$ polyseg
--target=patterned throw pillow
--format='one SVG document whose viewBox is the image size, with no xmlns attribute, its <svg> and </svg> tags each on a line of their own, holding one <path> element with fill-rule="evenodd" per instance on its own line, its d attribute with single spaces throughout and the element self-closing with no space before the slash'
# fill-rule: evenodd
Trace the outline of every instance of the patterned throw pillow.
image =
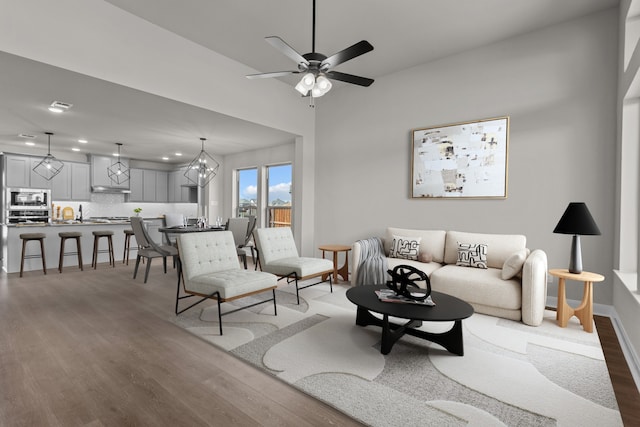
<svg viewBox="0 0 640 427">
<path fill-rule="evenodd" d="M 390 258 L 397 258 L 413 260 L 418 260 L 420 242 L 422 237 L 412 237 L 398 236 L 394 235 L 391 247 L 390 254 Z"/>
<path fill-rule="evenodd" d="M 458 252 L 456 265 L 459 266 L 480 268 L 483 269 L 487 269 L 487 244 L 470 244 L 458 242 Z"/>
</svg>

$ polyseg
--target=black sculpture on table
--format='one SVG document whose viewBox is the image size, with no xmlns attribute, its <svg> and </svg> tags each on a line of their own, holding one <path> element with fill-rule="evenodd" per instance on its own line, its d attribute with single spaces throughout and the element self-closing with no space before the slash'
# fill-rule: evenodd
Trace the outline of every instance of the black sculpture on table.
<svg viewBox="0 0 640 427">
<path fill-rule="evenodd" d="M 431 287 L 429 277 L 422 271 L 408 265 L 399 265 L 390 270 L 387 271 L 391 278 L 392 279 L 386 282 L 386 286 L 397 294 L 416 301 L 424 301 L 431 295 Z M 424 281 L 426 285 L 426 289 L 419 287 L 416 282 Z"/>
</svg>

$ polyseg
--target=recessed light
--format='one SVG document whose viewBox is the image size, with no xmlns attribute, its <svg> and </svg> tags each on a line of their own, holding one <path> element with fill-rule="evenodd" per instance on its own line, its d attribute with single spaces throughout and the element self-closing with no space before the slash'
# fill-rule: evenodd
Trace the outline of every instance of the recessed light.
<svg viewBox="0 0 640 427">
<path fill-rule="evenodd" d="M 35 146 L 35 143 L 31 141 L 28 141 L 24 143 L 27 145 L 30 146 Z"/>
<path fill-rule="evenodd" d="M 78 148 L 73 147 L 72 150 L 73 151 L 77 152 L 81 150 Z"/>
<path fill-rule="evenodd" d="M 165 160 L 165 161 L 169 160 L 169 158 L 165 156 L 161 158 L 163 159 L 161 160 Z"/>
<path fill-rule="evenodd" d="M 85 139 L 79 139 L 78 142 L 81 143 L 86 144 L 88 141 Z"/>
<path fill-rule="evenodd" d="M 175 155 L 178 156 L 182 156 L 182 153 L 178 152 L 176 152 Z"/>
<path fill-rule="evenodd" d="M 35 135 L 28 134 L 22 133 L 21 133 L 17 135 L 21 138 L 31 139 L 35 139 L 38 137 Z"/>
</svg>

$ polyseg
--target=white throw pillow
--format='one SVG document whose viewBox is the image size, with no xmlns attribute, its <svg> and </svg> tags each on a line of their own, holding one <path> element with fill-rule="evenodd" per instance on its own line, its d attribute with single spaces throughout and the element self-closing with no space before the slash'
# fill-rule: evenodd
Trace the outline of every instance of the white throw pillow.
<svg viewBox="0 0 640 427">
<path fill-rule="evenodd" d="M 487 269 L 487 244 L 470 244 L 458 242 L 458 251 L 456 265 L 459 266 Z"/>
<path fill-rule="evenodd" d="M 503 266 L 501 274 L 502 279 L 505 280 L 511 279 L 520 273 L 525 262 L 527 255 L 527 249 L 523 248 L 515 252 L 506 259 Z"/>
<path fill-rule="evenodd" d="M 390 258 L 397 258 L 413 260 L 418 260 L 419 250 L 420 245 L 421 237 L 412 237 L 398 236 L 394 235 L 391 247 L 390 254 Z"/>
</svg>

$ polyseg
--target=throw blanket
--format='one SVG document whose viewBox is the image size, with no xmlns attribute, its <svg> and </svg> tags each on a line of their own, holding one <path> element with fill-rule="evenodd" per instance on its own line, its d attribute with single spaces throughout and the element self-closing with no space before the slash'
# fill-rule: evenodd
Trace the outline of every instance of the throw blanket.
<svg viewBox="0 0 640 427">
<path fill-rule="evenodd" d="M 377 237 L 357 241 L 361 246 L 361 251 L 357 278 L 356 279 L 356 285 L 371 284 L 381 285 L 386 283 L 389 278 L 387 273 L 388 267 L 387 260 L 384 251 L 382 240 Z"/>
</svg>

